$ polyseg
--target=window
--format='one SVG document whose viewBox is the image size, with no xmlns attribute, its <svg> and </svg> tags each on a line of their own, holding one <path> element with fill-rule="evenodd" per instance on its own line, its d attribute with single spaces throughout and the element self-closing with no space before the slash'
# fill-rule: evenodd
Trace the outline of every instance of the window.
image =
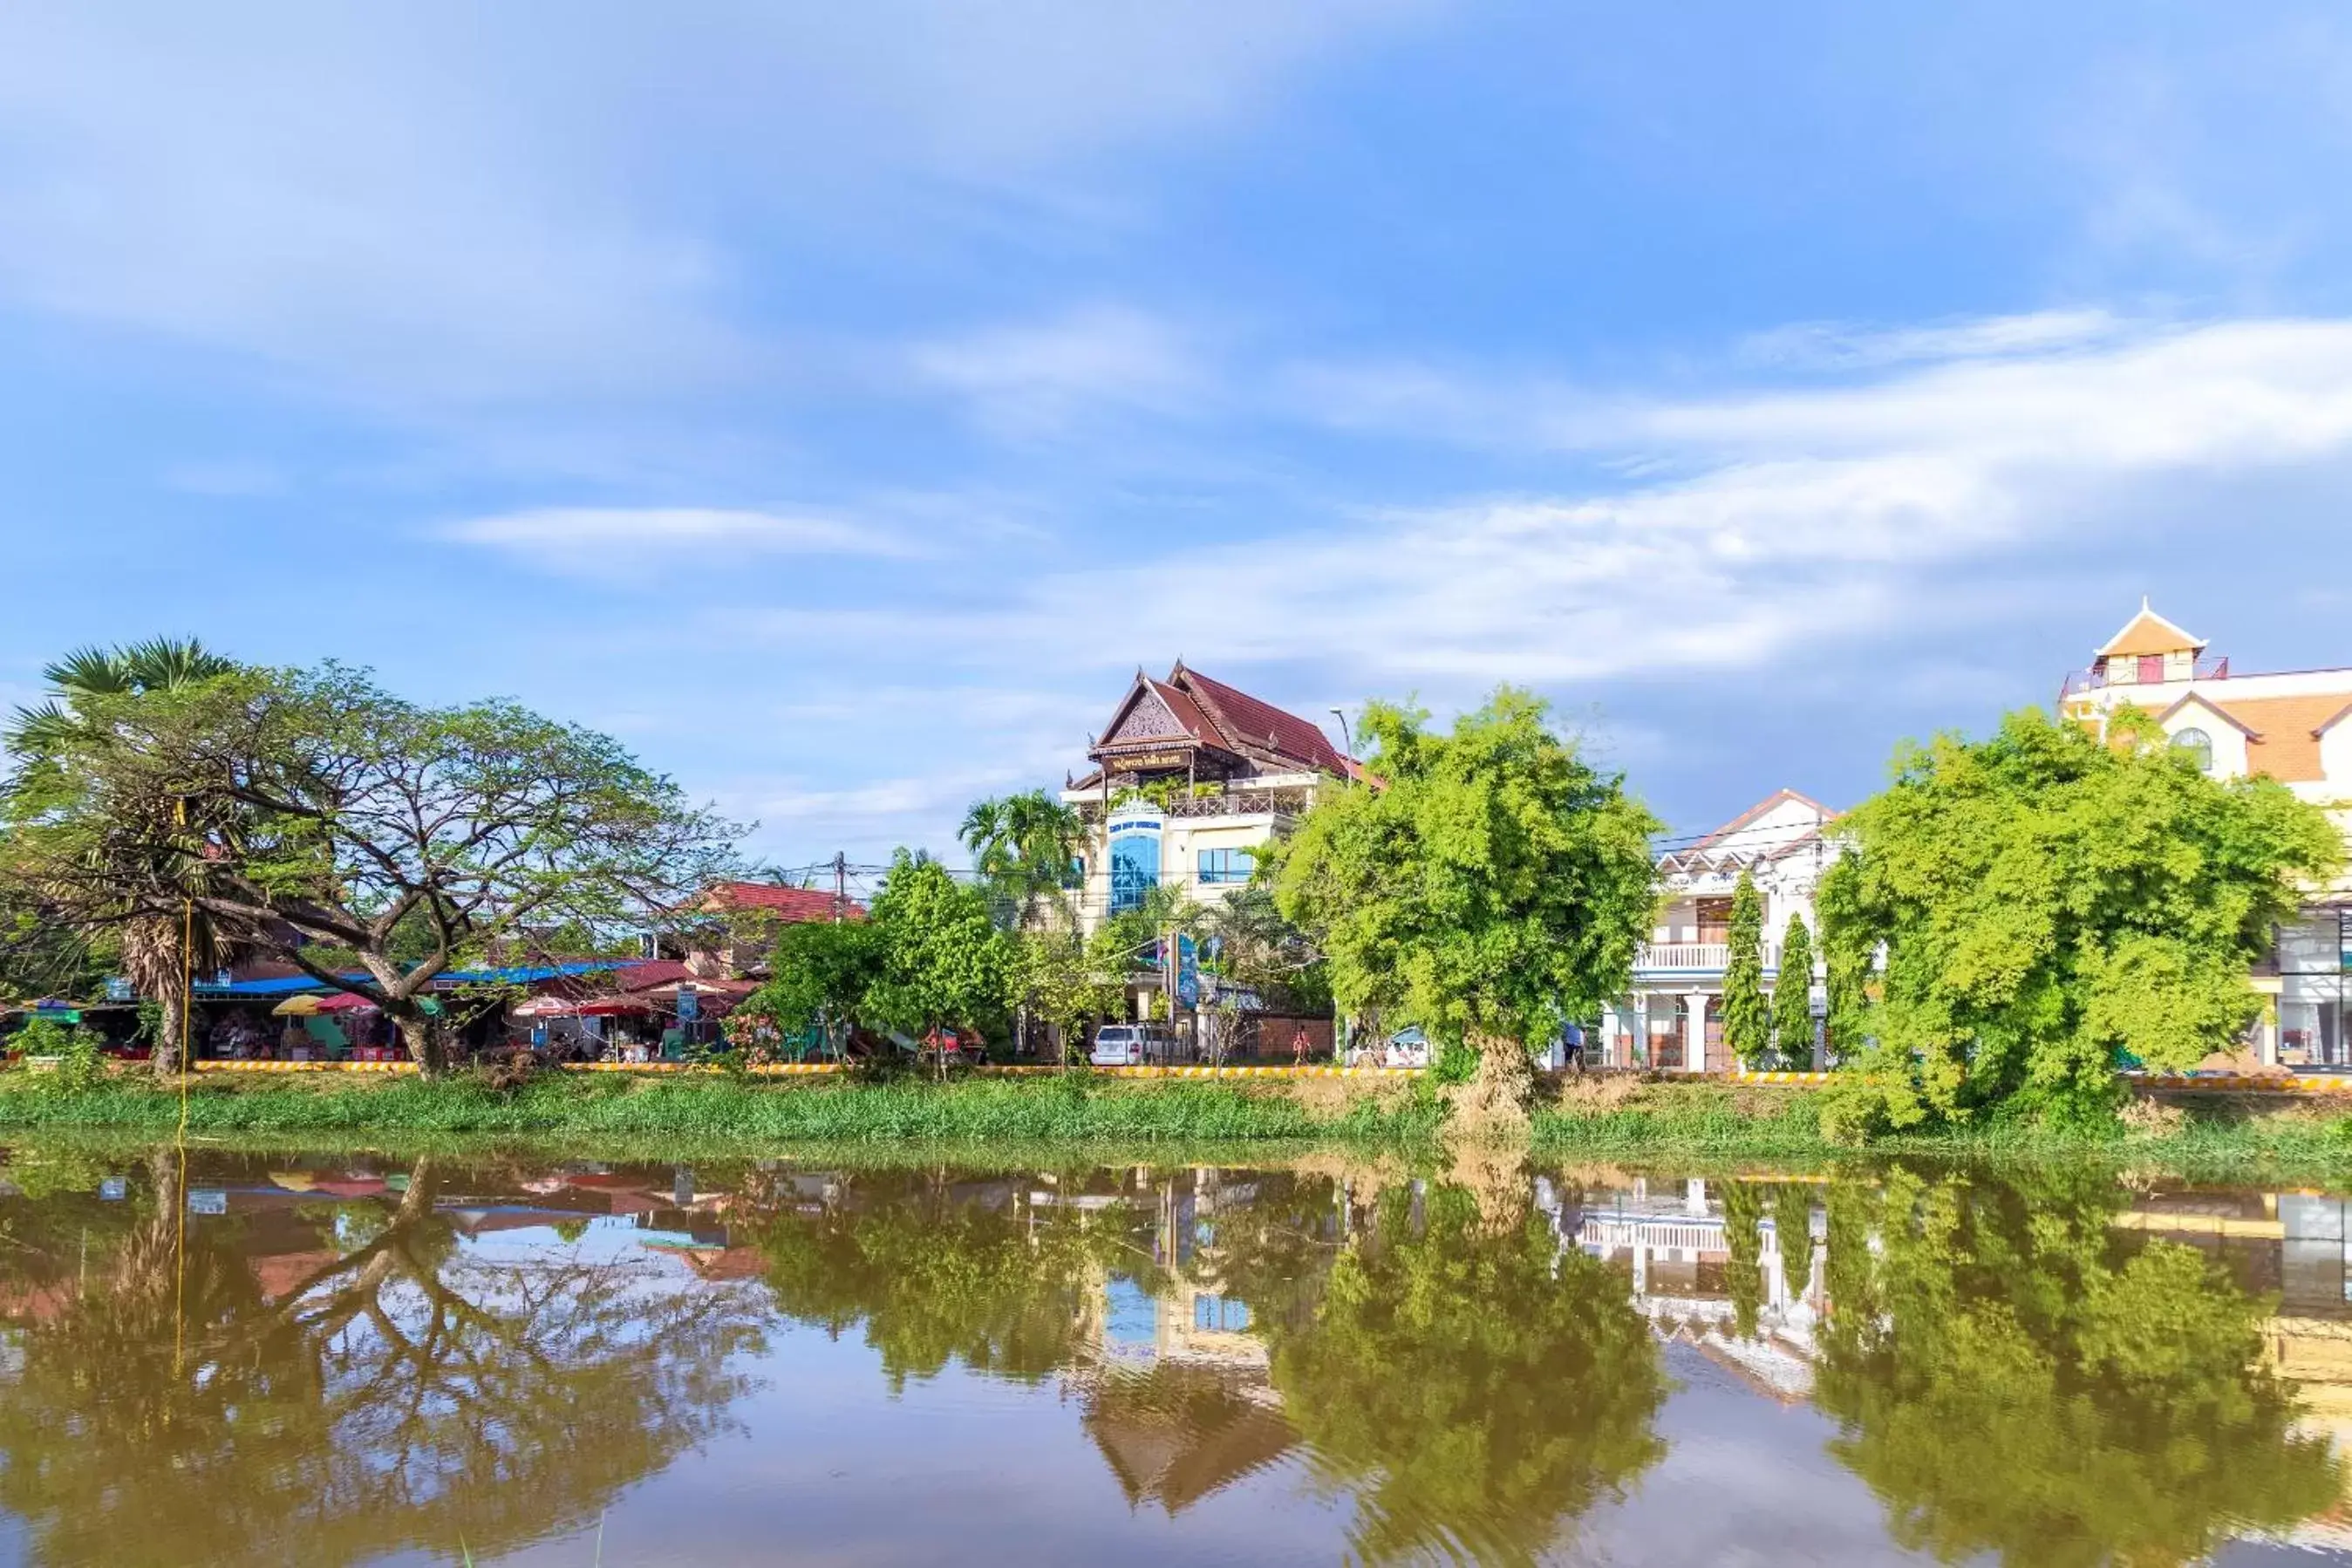
<svg viewBox="0 0 2352 1568">
<path fill-rule="evenodd" d="M 1237 849 L 1203 849 L 1198 854 L 1198 880 L 1204 884 L 1248 882 L 1254 871 L 1254 857 L 1251 851 Z"/>
<path fill-rule="evenodd" d="M 2146 684 L 2162 683 L 2165 679 L 2165 660 L 2163 655 L 2147 655 L 2138 658 L 2138 682 Z"/>
<path fill-rule="evenodd" d="M 2177 731 L 2171 736 L 2170 745 L 2190 757 L 2200 771 L 2210 773 L 2213 765 L 2212 743 L 2210 734 L 2201 728 L 2189 727 Z"/>
<path fill-rule="evenodd" d="M 1148 831 L 1114 831 L 1109 843 L 1110 883 L 1110 913 L 1118 914 L 1140 907 L 1150 889 L 1159 883 L 1160 839 L 1157 830 Z"/>
</svg>

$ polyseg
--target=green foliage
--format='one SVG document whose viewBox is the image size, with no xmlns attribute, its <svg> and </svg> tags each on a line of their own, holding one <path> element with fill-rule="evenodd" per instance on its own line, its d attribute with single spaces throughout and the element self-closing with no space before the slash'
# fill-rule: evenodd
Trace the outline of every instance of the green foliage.
<svg viewBox="0 0 2352 1568">
<path fill-rule="evenodd" d="M 1895 1171 L 1878 1192 L 1843 1181 L 1831 1188 L 1830 1317 L 1822 1332 L 1816 1403 L 1841 1426 L 1830 1450 L 1878 1494 L 1897 1544 L 1948 1563 L 1987 1558 L 2021 1568 L 2094 1568 L 2100 1563 L 2200 1562 L 2242 1531 L 2284 1528 L 2336 1502 L 2345 1477 L 2324 1436 L 2301 1432 L 2292 1390 L 2261 1366 L 2264 1307 L 2194 1249 L 2158 1239 L 2137 1246 L 2110 1224 L 2123 1191 L 2102 1173 L 2038 1175 L 2011 1184 Z"/>
<path fill-rule="evenodd" d="M 1293 837 L 1272 848 L 1278 908 L 1328 955 L 1335 1000 L 1346 1012 L 1412 1018 L 1440 1041 L 1507 1040 L 1525 1047 L 1551 1038 L 1565 1019 L 1594 1016 L 1629 984 L 1633 950 L 1648 929 L 1654 903 L 1649 839 L 1657 820 L 1547 726 L 1544 701 L 1507 686 L 1442 736 L 1428 730 L 1425 713 L 1377 702 L 1367 707 L 1360 731 L 1378 748 L 1374 770 L 1385 784 L 1322 792 Z"/>
<path fill-rule="evenodd" d="M 1124 1005 L 1127 963 L 1114 936 L 1099 929 L 1093 939 L 1085 939 L 1067 928 L 1057 927 L 1019 933 L 1007 969 L 1011 1002 L 1029 1007 L 1035 1017 L 1057 1029 L 1067 1058 L 1084 1059 L 1084 1026 L 1089 1019 L 1117 1016 Z"/>
<path fill-rule="evenodd" d="M 2343 849 L 2325 814 L 2271 780 L 2216 780 L 2127 722 L 2105 741 L 2032 710 L 2011 715 L 1991 740 L 1971 743 L 1949 736 L 1898 753 L 1895 783 L 1845 820 L 1856 865 L 1839 942 L 1886 945 L 1884 994 L 1870 1014 L 1873 1046 L 1845 1048 L 1839 1120 L 1863 1131 L 1964 1121 L 1998 1106 L 2072 1124 L 2108 1121 L 2123 1092 L 2115 1069 L 2125 1058 L 2175 1070 L 2228 1046 L 2259 1011 L 2247 966 L 2268 948 L 2273 924 L 2293 911 L 2298 882 L 2328 875 Z"/>
<path fill-rule="evenodd" d="M 1777 1066 L 1783 1070 L 1804 1071 L 1813 1067 L 1814 1029 L 1811 991 L 1814 963 L 1811 933 L 1801 914 L 1791 911 L 1783 937 L 1777 981 L 1772 999 L 1772 1055 Z"/>
<path fill-rule="evenodd" d="M 1406 1191 L 1384 1194 L 1371 1228 L 1337 1258 L 1310 1321 L 1269 1314 L 1273 1382 L 1323 1473 L 1357 1489 L 1352 1556 L 1366 1563 L 1436 1559 L 1531 1564 L 1555 1545 L 1567 1522 L 1624 1489 L 1664 1453 L 1653 1424 L 1667 1392 L 1656 1342 L 1615 1272 L 1578 1250 L 1562 1251 L 1548 1225 L 1533 1215 L 1490 1226 L 1469 1190 L 1443 1184 L 1430 1190 L 1419 1226 Z"/>
<path fill-rule="evenodd" d="M 901 849 L 873 904 L 869 918 L 881 936 L 881 971 L 866 992 L 862 1011 L 876 1022 L 919 1037 L 940 1024 L 983 1027 L 1001 1025 L 1011 968 L 1012 942 L 992 921 L 985 891 L 956 882 L 940 865 Z"/>
<path fill-rule="evenodd" d="M 884 973 L 887 931 L 866 921 L 800 922 L 782 928 L 770 958 L 771 978 L 735 1009 L 732 1018 L 764 1020 L 783 1036 L 797 1035 L 811 1029 L 824 1030 L 837 1043 L 842 1031 L 865 1018 L 866 996 Z"/>
<path fill-rule="evenodd" d="M 1754 1071 L 1772 1065 L 1772 1043 L 1770 1021 L 1763 984 L 1761 946 L 1764 919 L 1764 899 L 1748 872 L 1743 869 L 1734 893 L 1722 996 L 1722 1040 L 1728 1054 L 1745 1068 Z"/>
<path fill-rule="evenodd" d="M 1085 843 L 1085 826 L 1076 810 L 1041 789 L 978 802 L 969 809 L 959 836 L 973 855 L 975 867 L 995 896 L 1003 900 L 1018 921 L 1024 921 L 1038 900 L 1072 887 L 1071 866 Z"/>
<path fill-rule="evenodd" d="M 1842 856 L 1829 867 L 1816 885 L 1814 903 L 1821 924 L 1827 1010 L 1825 1032 L 1832 1063 L 1860 1049 L 1867 1036 L 1870 979 L 1874 963 L 1874 931 L 1862 906 L 1862 880 L 1859 862 L 1850 856 Z"/>
<path fill-rule="evenodd" d="M 1090 1217 L 1059 1206 L 1024 1214 L 962 1200 L 929 1173 L 861 1177 L 856 1205 L 773 1215 L 754 1240 L 766 1260 L 763 1274 L 779 1312 L 836 1335 L 860 1324 L 896 1394 L 908 1381 L 934 1378 L 951 1363 L 1008 1381 L 1035 1383 L 1068 1363 L 1078 1347 L 1088 1287 L 1111 1265 L 1133 1268 L 1139 1260 L 1114 1212 Z"/>
<path fill-rule="evenodd" d="M 172 930 L 191 900 L 225 941 L 319 973 L 314 945 L 344 950 L 369 973 L 363 990 L 400 1024 L 419 1056 L 430 1056 L 424 990 L 440 972 L 554 927 L 610 931 L 680 903 L 729 864 L 733 826 L 688 805 L 674 782 L 647 771 L 610 738 L 498 701 L 434 710 L 389 695 L 364 674 L 330 664 L 314 670 L 234 670 L 193 686 L 93 694 L 74 707 L 71 724 L 18 760 L 5 813 L 16 869 L 79 930 Z"/>
<path fill-rule="evenodd" d="M 1734 1309 L 1735 1330 L 1740 1338 L 1755 1338 L 1766 1288 L 1761 1267 L 1761 1226 L 1765 1193 L 1760 1184 L 1741 1179 L 1721 1184 L 1727 1258 L 1726 1268 L 1727 1286 Z"/>
<path fill-rule="evenodd" d="M 1800 1296 L 1807 1289 L 1811 1276 L 1813 1245 L 1811 1225 L 1813 1198 L 1812 1188 L 1801 1184 L 1780 1184 L 1773 1193 L 1773 1217 L 1785 1284 L 1790 1297 Z"/>
</svg>

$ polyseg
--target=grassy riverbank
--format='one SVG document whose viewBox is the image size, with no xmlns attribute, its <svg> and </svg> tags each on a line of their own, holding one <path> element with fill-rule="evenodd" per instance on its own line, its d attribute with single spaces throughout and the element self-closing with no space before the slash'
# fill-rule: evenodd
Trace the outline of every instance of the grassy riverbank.
<svg viewBox="0 0 2352 1568">
<path fill-rule="evenodd" d="M 1339 1145 L 1406 1149 L 1433 1146 L 1444 1133 L 1444 1106 L 1427 1084 L 1352 1080 L 1131 1080 L 1076 1073 L 1066 1078 L 881 1083 L 549 1075 L 507 1089 L 465 1075 L 436 1080 L 320 1076 L 196 1079 L 187 1095 L 188 1130 L 200 1137 L 394 1143 L 465 1139 L 761 1153 L 790 1145 L 932 1146 L 1082 1145 L 1134 1150 Z M 1878 1142 L 1861 1150 L 1823 1137 L 1818 1093 L 1804 1089 L 1609 1079 L 1573 1083 L 1549 1096 L 1535 1119 L 1532 1152 L 1541 1158 L 1715 1164 L 1733 1161 L 1812 1163 L 1890 1153 L 1988 1159 L 2070 1159 L 2154 1168 L 2216 1181 L 2269 1176 L 2352 1180 L 2352 1118 L 2331 1107 L 2224 1097 L 2135 1115 L 2132 1125 L 2104 1135 L 2062 1133 L 2018 1122 Z M 180 1096 L 141 1079 L 120 1078 L 77 1089 L 38 1075 L 0 1074 L 0 1135 L 78 1130 L 168 1138 L 180 1124 Z"/>
</svg>

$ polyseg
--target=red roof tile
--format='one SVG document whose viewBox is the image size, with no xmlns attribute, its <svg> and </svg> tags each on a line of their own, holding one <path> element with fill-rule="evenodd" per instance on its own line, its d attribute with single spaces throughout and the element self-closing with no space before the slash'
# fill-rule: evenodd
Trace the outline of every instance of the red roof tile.
<svg viewBox="0 0 2352 1568">
<path fill-rule="evenodd" d="M 1201 699 L 1230 747 L 1269 748 L 1286 758 L 1343 777 L 1349 774 L 1351 760 L 1343 755 L 1318 725 L 1179 664 L 1171 675 L 1169 685 L 1181 687 Z"/>
<path fill-rule="evenodd" d="M 719 909 L 755 910 L 776 914 L 790 922 L 830 921 L 835 915 L 835 896 L 830 890 L 745 881 L 726 881 L 714 886 L 708 899 L 709 906 Z M 852 900 L 842 904 L 843 918 L 855 920 L 864 918 L 864 908 Z"/>
</svg>

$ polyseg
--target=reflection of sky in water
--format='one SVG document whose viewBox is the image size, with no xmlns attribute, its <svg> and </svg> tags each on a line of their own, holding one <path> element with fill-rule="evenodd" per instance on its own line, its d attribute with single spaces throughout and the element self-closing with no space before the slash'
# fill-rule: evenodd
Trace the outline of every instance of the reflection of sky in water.
<svg viewBox="0 0 2352 1568">
<path fill-rule="evenodd" d="M 1158 1322 L 1156 1300 L 1135 1280 L 1126 1276 L 1112 1276 L 1104 1286 L 1105 1309 L 1104 1337 L 1117 1346 L 1147 1349 L 1155 1343 Z"/>
</svg>

